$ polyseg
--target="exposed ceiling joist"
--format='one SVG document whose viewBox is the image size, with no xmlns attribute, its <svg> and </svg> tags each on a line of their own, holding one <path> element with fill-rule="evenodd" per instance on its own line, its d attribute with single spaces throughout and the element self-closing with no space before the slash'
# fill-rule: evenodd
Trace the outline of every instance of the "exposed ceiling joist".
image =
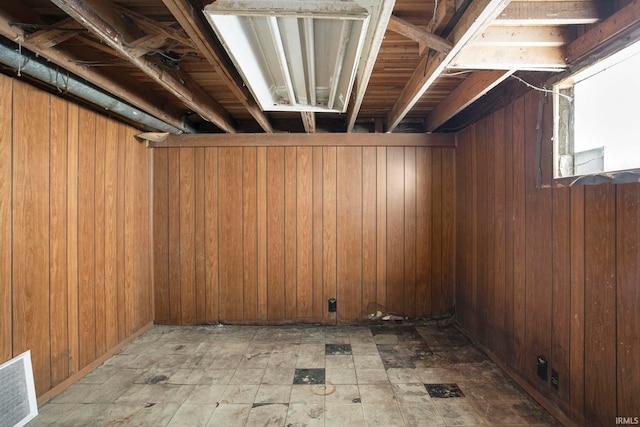
<svg viewBox="0 0 640 427">
<path fill-rule="evenodd" d="M 28 36 L 29 42 L 37 46 L 42 49 L 49 49 L 74 37 L 79 33 L 86 30 L 82 27 L 82 31 L 77 31 L 79 26 L 78 22 L 71 18 L 67 18 L 55 25 L 56 29 L 44 29 L 31 34 Z"/>
<path fill-rule="evenodd" d="M 634 0 L 628 5 L 597 25 L 592 28 L 569 45 L 566 50 L 567 62 L 572 65 L 597 50 L 605 46 L 615 39 L 630 32 L 640 29 L 640 0 Z"/>
<path fill-rule="evenodd" d="M 431 32 L 435 34 L 440 35 L 449 23 L 451 19 L 455 14 L 456 10 L 456 0 L 441 0 L 437 2 L 437 9 L 435 13 L 435 18 L 431 30 Z"/>
<path fill-rule="evenodd" d="M 315 114 L 314 112 L 301 112 L 301 117 L 304 127 L 306 133 L 315 133 L 316 129 L 316 125 Z"/>
<path fill-rule="evenodd" d="M 515 68 L 520 70 L 547 71 L 560 70 L 566 68 L 565 56 L 564 49 L 560 47 L 534 47 L 526 46 L 522 47 L 512 46 L 500 46 L 477 48 L 470 47 L 465 49 L 453 59 L 447 68 L 456 69 L 475 69 L 498 70 L 507 70 Z"/>
<path fill-rule="evenodd" d="M 165 5 L 192 40 L 197 48 L 225 81 L 230 89 L 266 133 L 274 132 L 272 126 L 267 116 L 261 110 L 245 85 L 241 77 L 228 57 L 224 49 L 212 31 L 202 12 L 202 4 L 196 8 L 193 1 L 185 0 L 162 0 Z"/>
<path fill-rule="evenodd" d="M 514 1 L 508 5 L 500 15 L 496 19 L 494 25 L 512 25 L 516 26 L 525 25 L 562 25 L 591 24 L 596 22 L 600 19 L 599 12 L 596 1 Z"/>
<path fill-rule="evenodd" d="M 501 26 L 491 26 L 472 42 L 474 46 L 523 46 L 546 47 L 557 47 L 565 45 L 571 40 L 572 32 L 569 28 L 558 26 L 541 26 L 523 27 Z"/>
<path fill-rule="evenodd" d="M 129 52 L 126 46 L 128 36 L 130 41 L 133 33 L 131 25 L 127 26 L 126 33 L 122 33 L 124 23 L 112 17 L 124 15 L 117 13 L 105 15 L 98 14 L 94 6 L 99 5 L 100 10 L 108 9 L 107 1 L 93 1 L 91 5 L 79 0 L 51 0 L 57 6 L 86 27 L 119 54 L 137 67 L 148 76 L 204 119 L 210 121 L 226 132 L 234 133 L 235 129 L 230 115 L 223 107 L 190 79 L 186 74 L 182 73 L 177 77 L 168 71 L 159 67 L 145 57 L 137 57 Z M 115 9 L 112 4 L 110 8 Z"/>
<path fill-rule="evenodd" d="M 426 131 L 433 132 L 443 124 L 477 100 L 512 74 L 514 70 L 502 71 L 503 70 L 477 71 L 469 76 L 453 91 L 427 116 L 426 123 Z"/>
<path fill-rule="evenodd" d="M 477 0 L 472 2 L 453 30 L 449 38 L 455 47 L 447 54 L 439 53 L 433 56 L 425 55 L 407 83 L 387 118 L 387 132 L 392 132 L 439 76 L 462 49 L 476 35 L 484 31 L 495 18 L 508 4 L 510 0 Z"/>
<path fill-rule="evenodd" d="M 154 33 L 158 33 L 159 35 L 163 35 L 170 39 L 174 40 L 185 46 L 196 49 L 195 44 L 183 30 L 176 29 L 163 23 L 157 22 L 145 16 L 125 8 L 121 6 L 117 6 L 120 11 L 130 18 L 136 21 L 139 26 L 147 29 Z"/>
<path fill-rule="evenodd" d="M 8 24 L 19 19 L 24 21 L 25 16 L 7 15 L 4 10 L 0 10 L 0 35 L 17 42 L 21 42 L 24 47 L 58 65 L 62 70 L 66 69 L 80 77 L 110 93 L 130 104 L 183 131 L 187 131 L 182 115 L 178 112 L 166 108 L 162 108 L 153 102 L 149 97 L 139 96 L 136 92 L 107 76 L 97 72 L 93 69 L 79 64 L 76 58 L 62 50 L 42 48 L 32 42 L 22 29 Z M 36 22 L 34 17 L 28 17 L 31 22 Z"/>
<path fill-rule="evenodd" d="M 420 55 L 423 55 L 427 49 L 432 49 L 439 52 L 447 53 L 453 48 L 453 44 L 447 40 L 443 38 L 424 30 L 421 28 L 395 16 L 391 16 L 387 29 L 404 36 L 419 43 L 420 47 Z"/>
<path fill-rule="evenodd" d="M 395 0 L 381 0 L 379 15 L 378 21 L 372 36 L 371 46 L 369 52 L 363 52 L 363 57 L 367 57 L 365 63 L 359 67 L 352 91 L 352 98 L 348 105 L 347 114 L 347 132 L 351 132 L 354 126 L 361 107 L 382 42 L 395 4 Z"/>
</svg>

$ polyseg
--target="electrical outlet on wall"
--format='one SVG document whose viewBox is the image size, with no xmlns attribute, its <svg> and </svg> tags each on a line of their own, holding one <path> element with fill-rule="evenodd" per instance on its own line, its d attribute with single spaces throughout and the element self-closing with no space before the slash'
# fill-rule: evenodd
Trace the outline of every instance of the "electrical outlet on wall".
<svg viewBox="0 0 640 427">
<path fill-rule="evenodd" d="M 537 373 L 540 378 L 545 381 L 547 381 L 548 373 L 548 362 L 544 355 L 538 355 L 537 358 Z"/>
</svg>

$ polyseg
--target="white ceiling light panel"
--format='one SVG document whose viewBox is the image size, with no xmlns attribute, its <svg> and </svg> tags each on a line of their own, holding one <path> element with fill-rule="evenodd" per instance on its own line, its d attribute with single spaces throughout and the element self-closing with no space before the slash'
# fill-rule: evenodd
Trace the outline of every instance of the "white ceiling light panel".
<svg viewBox="0 0 640 427">
<path fill-rule="evenodd" d="M 351 0 L 284 0 L 276 1 L 254 0 L 247 1 L 231 0 L 219 0 L 205 7 L 204 13 L 259 104 L 264 111 L 346 112 L 370 17 L 368 11 Z"/>
</svg>

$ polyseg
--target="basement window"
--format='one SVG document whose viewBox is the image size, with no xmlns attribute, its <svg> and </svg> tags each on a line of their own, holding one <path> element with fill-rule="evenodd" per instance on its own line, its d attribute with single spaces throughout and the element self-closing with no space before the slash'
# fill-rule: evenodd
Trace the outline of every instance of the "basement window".
<svg viewBox="0 0 640 427">
<path fill-rule="evenodd" d="M 554 174 L 555 178 L 568 177 L 578 177 L 588 175 L 614 176 L 615 172 L 634 170 L 640 173 L 640 116 L 638 116 L 638 103 L 640 99 L 640 80 L 637 76 L 640 69 L 640 41 L 631 45 L 604 59 L 572 75 L 554 86 Z"/>
</svg>

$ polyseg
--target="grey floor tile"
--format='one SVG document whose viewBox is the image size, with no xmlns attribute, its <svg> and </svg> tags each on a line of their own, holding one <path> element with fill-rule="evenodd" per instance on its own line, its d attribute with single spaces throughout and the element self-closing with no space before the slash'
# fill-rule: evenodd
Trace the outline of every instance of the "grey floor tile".
<svg viewBox="0 0 640 427">
<path fill-rule="evenodd" d="M 246 424 L 246 427 L 281 427 L 285 425 L 288 409 L 288 404 L 274 403 L 268 403 L 264 404 L 255 404 L 250 411 Z"/>
<path fill-rule="evenodd" d="M 172 425 L 243 426 L 284 425 L 297 426 L 438 426 L 442 425 L 555 426 L 560 425 L 496 366 L 452 328 L 392 324 L 394 325 L 321 327 L 317 326 L 254 327 L 246 326 L 179 327 L 154 327 L 65 391 L 40 408 L 40 416 L 28 425 L 89 426 L 157 426 Z M 466 397 L 451 399 L 438 399 L 428 396 L 425 384 L 442 384 L 457 383 Z M 296 369 L 323 370 L 325 384 L 293 385 Z"/>
<path fill-rule="evenodd" d="M 289 404 L 288 408 L 287 417 L 285 425 L 288 427 L 325 427 L 325 410 L 323 404 Z"/>
<path fill-rule="evenodd" d="M 364 412 L 363 414 L 362 404 L 349 404 L 345 405 L 325 405 L 325 427 L 342 427 L 346 426 L 361 427 L 365 427 Z"/>
<path fill-rule="evenodd" d="M 202 405 L 185 403 L 180 406 L 167 425 L 170 427 L 205 427 L 212 415 L 215 409 L 215 405 Z"/>
<path fill-rule="evenodd" d="M 404 426 L 404 421 L 398 405 L 393 401 L 386 402 L 380 402 L 373 404 L 362 403 L 366 427 L 372 426 L 389 427 L 400 427 Z"/>
<path fill-rule="evenodd" d="M 214 405 L 220 401 L 228 385 L 214 385 L 216 384 L 206 385 L 200 384 L 195 386 L 190 394 L 185 401 L 185 404 L 201 404 Z"/>
<path fill-rule="evenodd" d="M 291 395 L 292 385 L 278 385 L 262 384 L 259 388 L 255 399 L 255 403 L 289 403 Z"/>
<path fill-rule="evenodd" d="M 219 427 L 228 426 L 241 427 L 245 426 L 247 419 L 252 408 L 252 404 L 220 404 L 214 411 L 208 422 L 207 427 Z"/>
</svg>

